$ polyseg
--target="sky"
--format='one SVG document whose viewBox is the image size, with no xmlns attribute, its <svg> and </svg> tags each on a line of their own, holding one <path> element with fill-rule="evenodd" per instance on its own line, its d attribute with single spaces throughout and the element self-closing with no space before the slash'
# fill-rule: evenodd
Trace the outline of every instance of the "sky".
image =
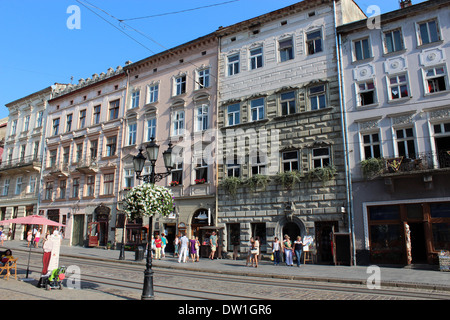
<svg viewBox="0 0 450 320">
<path fill-rule="evenodd" d="M 124 66 L 127 60 L 134 62 L 213 32 L 221 26 L 227 26 L 294 4 L 299 0 L 175 0 L 168 1 L 148 0 L 0 0 L 0 119 L 8 116 L 6 104 L 48 87 L 55 83 L 78 83 L 79 78 L 90 78 L 95 73 L 106 72 L 111 67 Z M 399 8 L 398 0 L 354 0 L 369 17 L 374 14 L 367 9 L 373 5 L 378 5 L 382 14 Z M 413 0 L 414 5 L 425 0 Z"/>
</svg>

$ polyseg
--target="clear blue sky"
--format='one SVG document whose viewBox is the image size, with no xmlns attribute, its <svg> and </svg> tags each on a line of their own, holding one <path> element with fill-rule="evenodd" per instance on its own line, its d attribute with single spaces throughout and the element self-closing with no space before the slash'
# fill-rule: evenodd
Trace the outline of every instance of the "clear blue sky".
<svg viewBox="0 0 450 320">
<path fill-rule="evenodd" d="M 5 104 L 45 88 L 56 82 L 63 83 L 70 83 L 73 76 L 73 83 L 77 83 L 78 79 L 92 77 L 92 74 L 104 72 L 110 67 L 115 68 L 129 60 L 135 62 L 149 56 L 215 31 L 220 26 L 227 26 L 299 2 L 295 0 L 174 0 L 169 1 L 149 0 L 79 0 L 94 5 L 119 19 L 127 19 L 183 11 L 179 13 L 142 19 L 124 21 L 131 27 L 145 33 L 145 37 L 124 26 L 104 13 L 90 6 L 86 7 L 76 0 L 0 0 L 0 38 L 2 42 L 0 49 L 0 119 L 9 115 Z M 371 5 L 378 5 L 383 13 L 400 8 L 397 0 L 355 0 L 367 16 L 372 14 L 366 10 Z M 72 13 L 66 13 L 70 5 L 77 5 L 80 9 L 80 29 L 69 29 L 66 24 Z M 118 30 L 122 30 L 142 44 L 137 43 Z M 112 23 L 114 27 L 100 18 L 95 13 Z M 414 5 L 425 0 L 413 0 Z M 206 6 L 211 7 L 194 10 Z"/>
</svg>

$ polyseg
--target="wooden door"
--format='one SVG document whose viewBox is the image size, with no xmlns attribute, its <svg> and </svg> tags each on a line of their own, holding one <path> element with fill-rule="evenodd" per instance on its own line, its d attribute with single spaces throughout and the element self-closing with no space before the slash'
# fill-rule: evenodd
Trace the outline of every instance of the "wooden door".
<svg viewBox="0 0 450 320">
<path fill-rule="evenodd" d="M 90 222 L 88 226 L 88 233 L 89 239 L 88 245 L 91 246 L 98 246 L 99 244 L 99 223 L 97 222 Z"/>
</svg>

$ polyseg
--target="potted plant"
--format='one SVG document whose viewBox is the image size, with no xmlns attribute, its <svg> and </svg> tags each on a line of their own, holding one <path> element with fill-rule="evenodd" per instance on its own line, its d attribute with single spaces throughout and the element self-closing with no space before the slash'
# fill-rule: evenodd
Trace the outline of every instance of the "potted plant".
<svg viewBox="0 0 450 320">
<path fill-rule="evenodd" d="M 236 177 L 228 177 L 224 179 L 223 179 L 220 184 L 230 195 L 235 196 L 237 191 L 237 188 L 242 184 L 242 180 L 240 178 Z"/>
<path fill-rule="evenodd" d="M 285 171 L 287 172 L 282 172 L 277 174 L 276 179 L 278 182 L 282 184 L 284 188 L 289 189 L 291 189 L 295 183 L 299 183 L 301 180 L 301 173 L 298 171 Z"/>
<path fill-rule="evenodd" d="M 367 179 L 373 178 L 378 175 L 382 173 L 384 169 L 384 159 L 380 158 L 370 158 L 365 160 L 361 161 L 361 166 L 364 177 Z"/>
<path fill-rule="evenodd" d="M 206 180 L 202 178 L 203 179 L 195 179 L 195 184 L 203 184 L 207 181 Z"/>
<path fill-rule="evenodd" d="M 253 175 L 246 180 L 245 184 L 249 187 L 254 191 L 258 188 L 262 188 L 265 189 L 270 181 L 268 176 L 263 175 L 259 174 L 254 174 L 256 175 Z"/>
<path fill-rule="evenodd" d="M 145 216 L 149 217 L 158 214 L 163 216 L 167 216 L 172 213 L 173 213 L 174 209 L 173 195 L 170 189 L 165 187 L 147 183 L 134 187 L 126 196 L 123 202 L 124 204 L 124 210 L 127 215 L 127 219 L 131 221 Z"/>
<path fill-rule="evenodd" d="M 173 187 L 180 185 L 179 184 L 179 182 L 177 181 L 172 181 L 168 184 Z"/>
<path fill-rule="evenodd" d="M 310 182 L 316 180 L 322 181 L 324 183 L 332 179 L 333 179 L 336 174 L 336 168 L 333 166 L 325 166 L 327 167 L 323 167 L 315 168 L 307 172 L 305 176 L 306 180 L 306 181 Z"/>
</svg>

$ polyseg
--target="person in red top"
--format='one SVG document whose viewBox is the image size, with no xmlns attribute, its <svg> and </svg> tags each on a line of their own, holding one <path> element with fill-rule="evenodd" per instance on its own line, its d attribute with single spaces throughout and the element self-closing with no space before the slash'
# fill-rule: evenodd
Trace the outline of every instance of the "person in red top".
<svg viewBox="0 0 450 320">
<path fill-rule="evenodd" d="M 161 259 L 162 241 L 160 237 L 160 235 L 156 235 L 155 244 L 156 249 L 155 252 L 155 259 L 157 259 L 161 260 Z"/>
</svg>

